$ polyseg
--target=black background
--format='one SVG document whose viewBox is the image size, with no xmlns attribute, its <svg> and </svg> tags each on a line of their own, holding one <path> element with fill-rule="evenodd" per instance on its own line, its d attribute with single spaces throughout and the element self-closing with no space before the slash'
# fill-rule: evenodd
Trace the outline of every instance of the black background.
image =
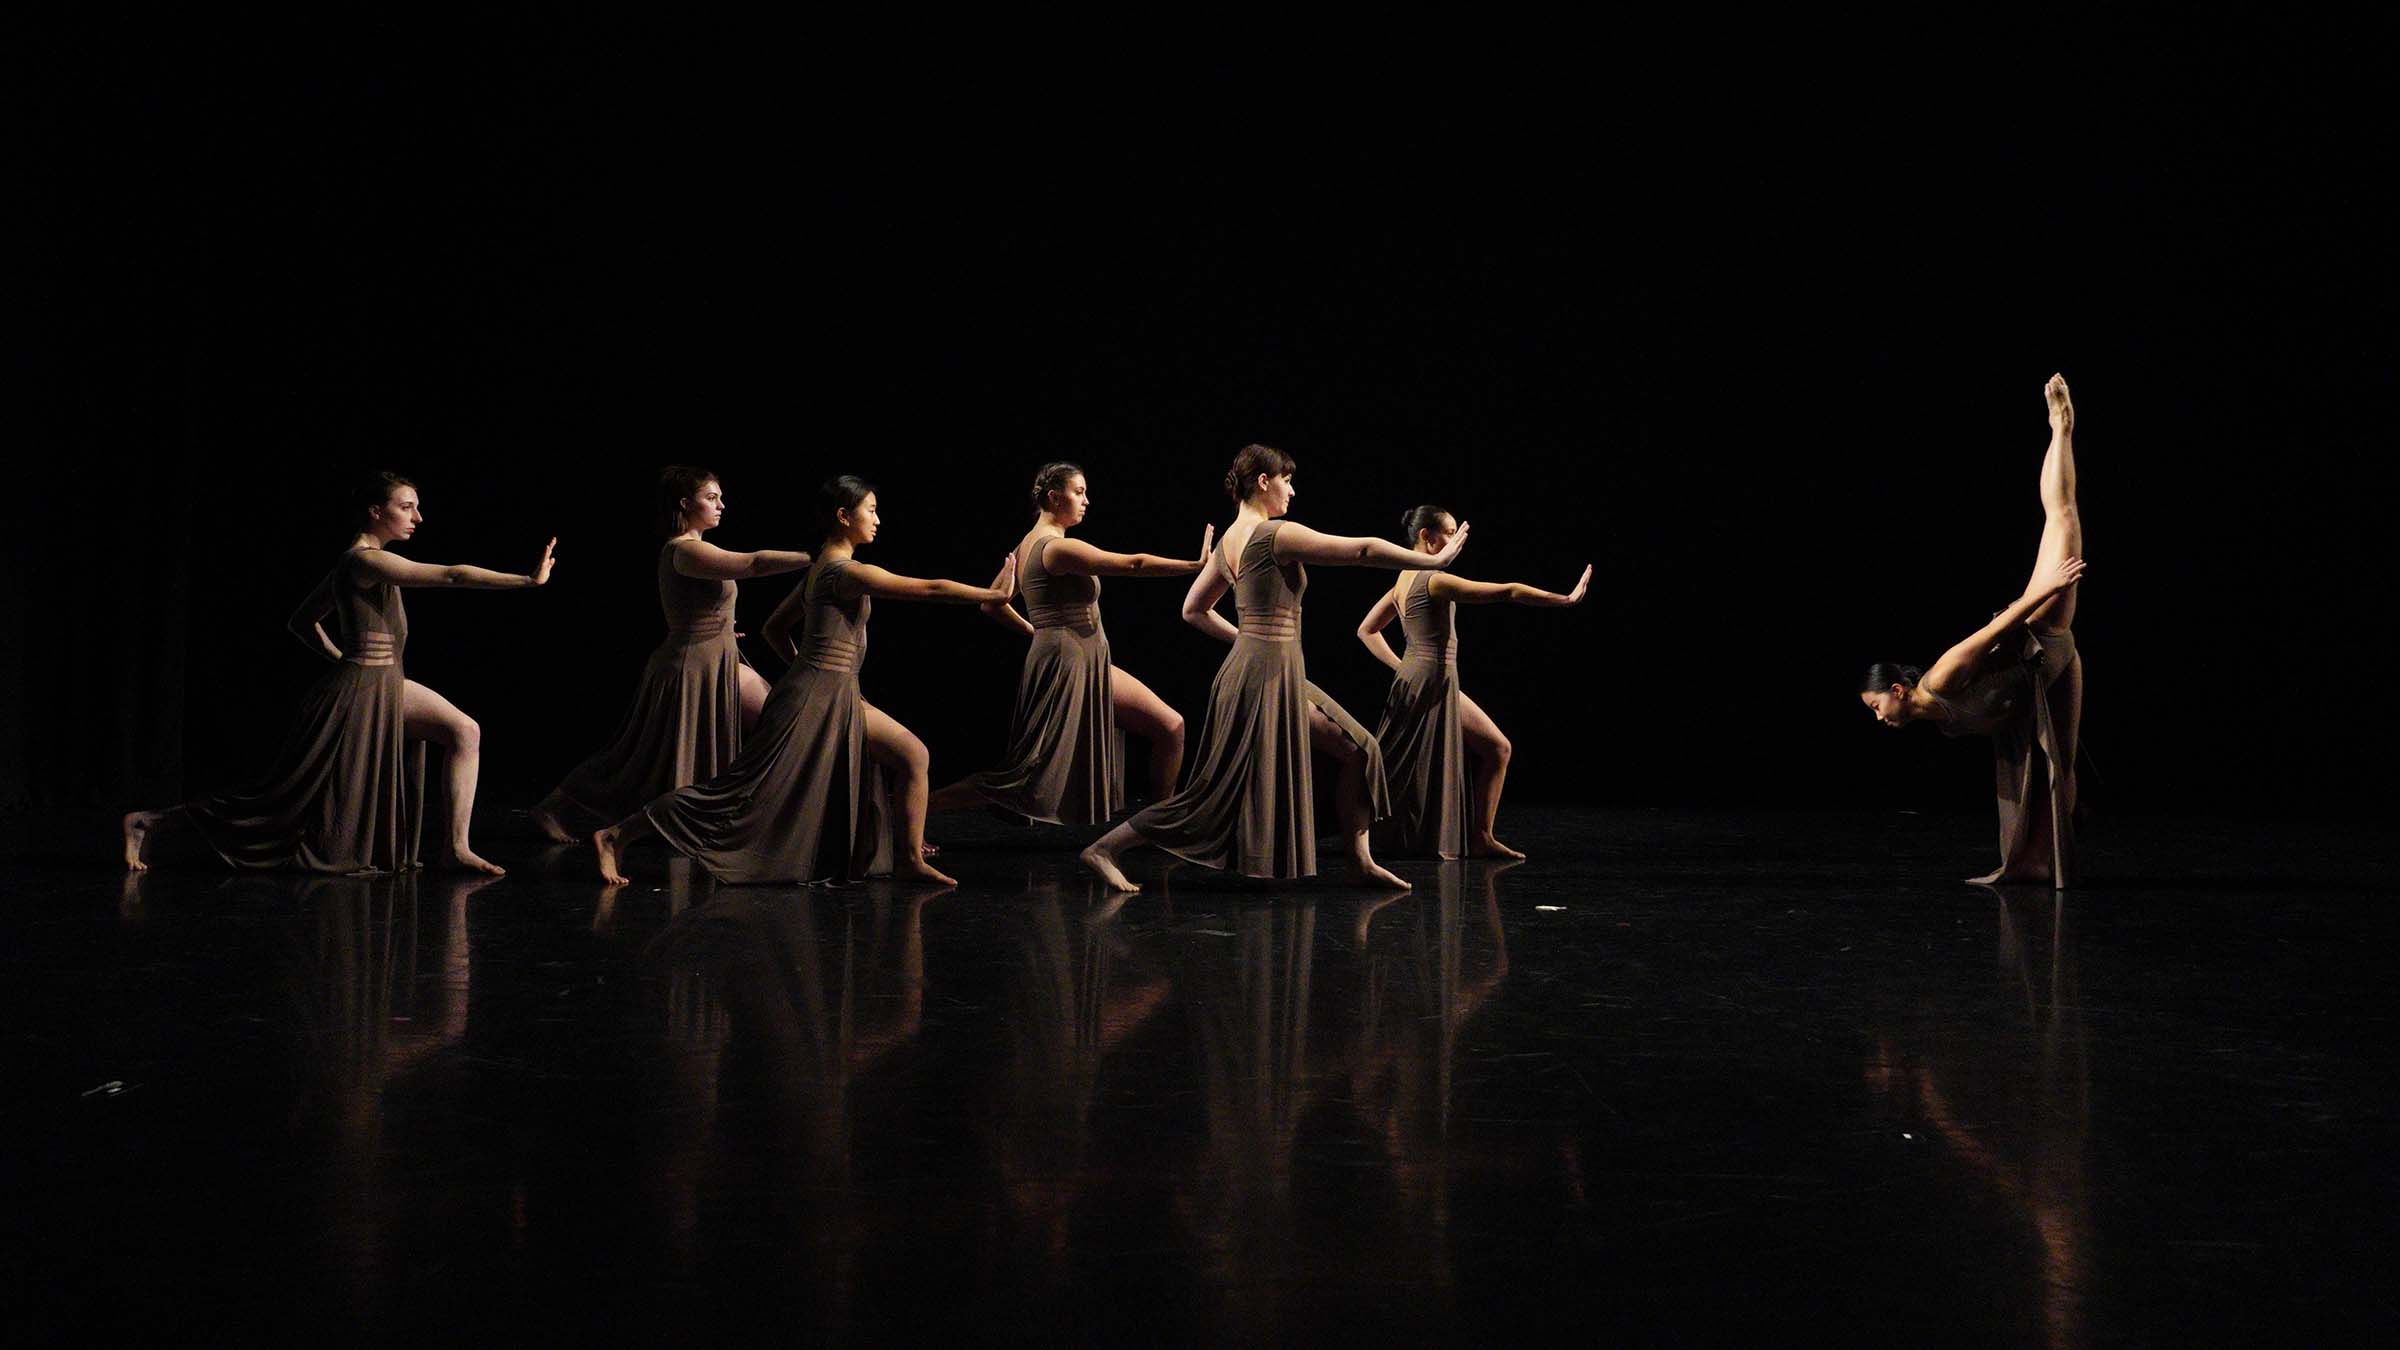
<svg viewBox="0 0 2400 1350">
<path fill-rule="evenodd" d="M 429 519 L 410 555 L 522 571 L 555 533 L 561 566 L 547 592 L 412 594 L 409 670 L 483 723 L 486 807 L 521 806 L 610 736 L 657 631 L 650 483 L 662 462 L 713 466 L 732 503 L 721 545 L 815 548 L 804 501 L 827 473 L 861 472 L 882 486 L 885 567 L 983 582 L 1028 523 L 1023 487 L 1046 458 L 1088 467 L 1096 545 L 1184 554 L 1231 511 L 1217 484 L 1234 449 L 1260 439 L 1299 458 L 1297 519 L 1329 532 L 1384 533 L 1417 501 L 1444 503 L 1477 527 L 1459 573 L 1564 588 L 1587 560 L 1598 577 L 1579 611 L 1473 610 L 1461 624 L 1466 685 L 1518 743 L 1513 799 L 1618 804 L 1980 807 L 1990 791 L 1983 747 L 1874 728 L 1852 692 L 1868 660 L 1929 661 L 2017 593 L 2038 537 L 2044 377 L 2073 383 L 2091 572 L 2078 613 L 2099 802 L 2125 812 L 2360 813 L 2388 802 L 2384 589 L 2392 338 L 2390 147 L 2362 129 L 2360 99 L 2390 34 L 2219 16 L 2101 34 L 2028 24 L 1933 30 L 1360 36 L 1302 51 L 1291 35 L 1012 34 L 610 29 L 562 12 L 462 29 L 81 33 L 35 49 L 18 373 L 24 378 L 0 799 L 27 820 L 165 802 L 260 769 L 316 664 L 280 626 L 345 541 L 342 490 L 378 466 L 417 478 Z M 865 689 L 933 747 L 937 782 L 983 765 L 1000 749 L 1021 643 L 966 608 L 879 606 Z M 1222 649 L 1178 622 L 1181 583 L 1117 581 L 1104 605 L 1118 660 L 1195 716 Z M 1385 680 L 1349 634 L 1389 573 L 1315 569 L 1307 603 L 1310 674 L 1372 725 Z M 788 580 L 745 585 L 740 613 L 754 634 Z"/>
</svg>

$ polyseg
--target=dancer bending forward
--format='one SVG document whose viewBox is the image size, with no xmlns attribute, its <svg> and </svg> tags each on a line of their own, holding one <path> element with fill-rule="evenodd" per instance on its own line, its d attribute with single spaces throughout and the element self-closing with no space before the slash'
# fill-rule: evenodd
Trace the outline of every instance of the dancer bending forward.
<svg viewBox="0 0 2400 1350">
<path fill-rule="evenodd" d="M 1254 444 L 1238 454 L 1224 484 L 1240 508 L 1206 568 L 1196 577 L 1183 606 L 1185 620 L 1232 646 L 1212 685 L 1196 759 L 1181 791 L 1142 810 L 1084 851 L 1082 859 L 1114 887 L 1136 891 L 1117 861 L 1126 849 L 1147 842 L 1195 863 L 1261 878 L 1312 877 L 1316 870 L 1311 749 L 1336 761 L 1336 802 L 1354 868 L 1361 877 L 1399 888 L 1408 884 L 1373 861 L 1368 841 L 1371 821 L 1389 810 L 1380 750 L 1361 724 L 1307 680 L 1300 644 L 1300 618 L 1307 563 L 1419 570 L 1447 566 L 1464 546 L 1469 528 L 1462 523 L 1440 553 L 1420 553 L 1380 539 L 1325 535 L 1283 519 L 1294 496 L 1294 461 L 1279 451 Z M 1229 588 L 1235 596 L 1241 626 L 1228 624 L 1213 608 Z"/>
<path fill-rule="evenodd" d="M 745 731 L 757 722 L 769 685 L 740 655 L 735 628 L 736 581 L 805 569 L 811 558 L 806 552 L 776 550 L 734 553 L 707 543 L 701 536 L 721 523 L 727 506 L 719 479 L 706 469 L 673 465 L 660 471 L 661 525 L 670 537 L 661 549 L 656 568 L 657 591 L 668 631 L 646 662 L 631 707 L 611 743 L 578 766 L 533 811 L 535 823 L 560 844 L 577 842 L 568 820 L 584 828 L 620 819 L 665 792 L 713 777 L 732 763 Z"/>
<path fill-rule="evenodd" d="M 2075 764 L 2080 732 L 2083 668 L 2071 628 L 2084 562 L 2073 444 L 2074 409 L 2064 377 L 2053 375 L 2046 386 L 2051 436 L 2039 479 L 2046 520 L 2032 575 L 2022 596 L 1926 670 L 1880 662 L 1870 668 L 1858 696 L 1879 722 L 1894 728 L 1929 720 L 1947 735 L 1988 734 L 1995 747 L 2001 866 L 1972 882 L 2047 882 L 2060 890 L 2069 887 L 2074 869 Z"/>
<path fill-rule="evenodd" d="M 411 562 L 388 547 L 410 539 L 425 519 L 415 483 L 386 471 L 367 481 L 352 503 L 364 524 L 349 548 L 288 619 L 289 631 L 334 666 L 309 692 L 274 768 L 256 785 L 163 810 L 131 812 L 123 820 L 124 857 L 129 870 L 146 870 L 142 852 L 150 832 L 168 823 L 189 823 L 232 867 L 337 873 L 388 872 L 418 865 L 425 741 L 443 745 L 448 752 L 451 823 L 448 854 L 454 864 L 498 877 L 505 870 L 472 852 L 468 836 L 479 774 L 480 726 L 438 693 L 404 676 L 401 659 L 409 635 L 402 588 L 523 589 L 544 586 L 553 572 L 554 538 L 531 574 L 507 574 L 470 566 Z"/>
<path fill-rule="evenodd" d="M 916 735 L 862 698 L 858 680 L 874 598 L 979 604 L 1004 602 L 1014 591 L 1015 559 L 1007 558 L 991 587 L 902 576 L 855 560 L 855 550 L 875 540 L 880 524 L 878 496 L 871 484 L 845 474 L 820 489 L 819 513 L 828 533 L 803 581 L 767 621 L 765 639 L 792 664 L 770 691 L 756 726 L 729 767 L 713 779 L 675 790 L 593 837 L 600 873 L 610 883 L 623 884 L 622 849 L 654 833 L 726 883 L 845 881 L 882 873 L 955 885 L 925 861 L 923 834 L 930 756 Z M 897 845 L 886 819 L 883 774 L 897 775 Z M 789 633 L 796 621 L 803 625 L 797 646 Z"/>
<path fill-rule="evenodd" d="M 1584 598 L 1593 570 L 1587 565 L 1570 593 L 1556 594 L 1523 583 L 1470 582 L 1439 570 L 1406 571 L 1369 611 L 1356 632 L 1371 654 L 1395 673 L 1377 733 L 1392 794 L 1392 814 L 1382 825 L 1391 850 L 1403 857 L 1524 857 L 1497 839 L 1494 831 L 1498 805 L 1513 749 L 1492 718 L 1460 689 L 1454 614 L 1458 604 L 1510 603 L 1546 607 L 1574 606 Z M 1401 539 L 1422 554 L 1440 554 L 1459 527 L 1450 513 L 1431 505 L 1415 507 L 1402 517 Z M 1382 633 L 1398 617 L 1406 639 L 1406 657 L 1395 655 Z"/>
<path fill-rule="evenodd" d="M 1185 720 L 1139 679 L 1114 662 L 1097 606 L 1102 576 L 1189 576 L 1207 566 L 1215 528 L 1205 527 L 1201 554 L 1194 559 L 1108 552 L 1066 536 L 1090 511 L 1086 475 L 1073 463 L 1055 462 L 1039 470 L 1031 488 L 1038 519 L 1016 548 L 1017 583 L 1031 621 L 1007 604 L 984 606 L 988 615 L 1031 636 L 1012 714 L 1009 751 L 1002 767 L 970 776 L 933 794 L 931 809 L 946 810 L 988 803 L 1033 820 L 1072 825 L 1104 823 L 1124 808 L 1122 733 L 1130 731 L 1150 743 L 1151 800 L 1163 799 L 1173 791 L 1183 755 Z"/>
</svg>

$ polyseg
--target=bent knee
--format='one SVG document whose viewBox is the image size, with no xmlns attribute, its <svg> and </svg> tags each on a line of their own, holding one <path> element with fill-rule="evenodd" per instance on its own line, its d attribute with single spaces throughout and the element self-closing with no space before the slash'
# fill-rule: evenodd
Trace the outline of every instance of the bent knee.
<svg viewBox="0 0 2400 1350">
<path fill-rule="evenodd" d="M 1180 742 L 1184 738 L 1186 729 L 1185 719 L 1180 713 L 1169 710 L 1161 721 L 1155 738 L 1159 740 Z"/>
</svg>

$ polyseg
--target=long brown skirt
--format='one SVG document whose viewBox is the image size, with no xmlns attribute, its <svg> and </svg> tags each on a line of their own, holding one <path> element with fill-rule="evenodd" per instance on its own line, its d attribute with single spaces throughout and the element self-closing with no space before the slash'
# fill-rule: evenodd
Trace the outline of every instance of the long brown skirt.
<svg viewBox="0 0 2400 1350">
<path fill-rule="evenodd" d="M 397 871 L 419 865 L 425 762 L 425 744 L 406 740 L 403 710 L 405 679 L 400 665 L 373 666 L 344 662 L 325 675 L 307 694 L 272 770 L 258 783 L 188 804 L 184 810 L 209 845 L 232 867 L 342 874 Z"/>
<path fill-rule="evenodd" d="M 740 653 L 729 624 L 726 631 L 701 642 L 687 643 L 671 637 L 648 657 L 628 713 L 609 745 L 579 765 L 555 789 L 550 799 L 586 818 L 583 825 L 614 823 L 667 792 L 711 779 L 731 765 L 741 745 Z"/>
<path fill-rule="evenodd" d="M 1195 755 L 1188 764 L 1184 786 L 1174 795 L 1135 814 L 1127 823 L 1148 842 L 1189 861 L 1258 878 L 1288 879 L 1315 875 L 1317 868 L 1308 708 L 1316 707 L 1369 756 L 1368 779 L 1375 814 L 1389 814 L 1380 749 L 1371 735 L 1335 701 L 1307 680 L 1299 642 L 1239 637 L 1213 680 Z"/>
<path fill-rule="evenodd" d="M 1455 665 L 1436 660 L 1404 660 L 1394 677 L 1375 738 L 1382 751 L 1392 795 L 1392 815 L 1379 826 L 1379 844 L 1399 856 L 1457 859 L 1466 856 L 1471 797 L 1463 740 L 1459 684 Z"/>
<path fill-rule="evenodd" d="M 2059 890 L 2071 886 L 2075 865 L 2076 754 L 2079 742 L 2083 687 L 2083 665 L 2071 630 L 2028 626 L 2023 669 L 2031 694 L 2020 701 L 2020 713 L 1993 736 L 2001 867 L 1972 881 L 1976 883 L 2047 882 Z"/>
<path fill-rule="evenodd" d="M 890 822 L 883 774 L 864 749 L 864 704 L 855 673 L 797 667 L 777 682 L 757 724 L 730 765 L 716 777 L 664 794 L 642 810 L 669 844 L 699 862 L 718 882 L 731 884 L 840 882 L 889 873 L 891 865 Z"/>
<path fill-rule="evenodd" d="M 1124 805 L 1122 734 L 1115 721 L 1111 685 L 1112 664 L 1106 635 L 1096 631 L 1086 636 L 1064 627 L 1039 629 L 1031 639 L 1012 712 L 1010 745 L 1002 767 L 975 775 L 970 783 L 990 803 L 1033 820 L 1070 825 L 1096 824 L 1110 820 Z"/>
</svg>

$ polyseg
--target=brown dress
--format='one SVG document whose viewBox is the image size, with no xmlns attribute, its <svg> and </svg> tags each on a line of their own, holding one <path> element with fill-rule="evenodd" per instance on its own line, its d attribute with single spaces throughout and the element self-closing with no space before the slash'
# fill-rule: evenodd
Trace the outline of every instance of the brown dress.
<svg viewBox="0 0 2400 1350">
<path fill-rule="evenodd" d="M 1389 814 L 1380 749 L 1371 735 L 1336 702 L 1306 679 L 1300 640 L 1301 597 L 1307 583 L 1304 565 L 1274 561 L 1272 542 L 1282 522 L 1271 519 L 1256 526 L 1235 564 L 1218 555 L 1232 577 L 1241 630 L 1212 684 L 1202 727 L 1183 785 L 1174 795 L 1135 814 L 1127 823 L 1147 841 L 1190 861 L 1263 879 L 1314 876 L 1316 856 L 1308 709 L 1314 706 L 1367 754 L 1373 815 Z"/>
<path fill-rule="evenodd" d="M 852 559 L 820 560 L 804 574 L 805 623 L 797 660 L 773 686 L 756 726 L 728 767 L 714 777 L 664 794 L 642 810 L 669 844 L 698 862 L 722 883 L 836 882 L 889 873 L 891 862 L 884 779 L 864 747 L 865 713 L 857 673 L 866 651 L 871 596 L 842 597 L 837 577 Z"/>
<path fill-rule="evenodd" d="M 990 803 L 1033 820 L 1072 825 L 1104 823 L 1124 807 L 1122 737 L 1112 710 L 1110 647 L 1096 606 L 1101 583 L 1095 577 L 1049 573 L 1042 562 L 1052 535 L 1035 540 L 1019 554 L 1019 583 L 1034 631 L 1029 645 L 1012 714 L 1010 744 L 1003 767 L 975 775 L 969 782 Z"/>
<path fill-rule="evenodd" d="M 657 565 L 658 591 L 667 626 L 665 638 L 647 660 L 631 708 L 610 744 L 569 773 L 549 799 L 601 824 L 615 823 L 667 791 L 712 778 L 733 762 L 741 742 L 740 655 L 734 632 L 735 582 L 686 576 L 674 568 L 676 543 L 663 547 Z"/>
<path fill-rule="evenodd" d="M 1948 714 L 1939 724 L 1946 736 L 1989 735 L 1993 741 L 2002 864 L 1996 871 L 1971 880 L 1980 883 L 2048 881 L 2062 890 L 2071 884 L 2075 861 L 2073 817 L 2076 803 L 2075 769 L 2084 677 L 2072 630 L 2028 625 L 2021 641 L 2005 637 L 1985 655 L 1986 670 L 1950 696 L 1928 693 Z"/>
<path fill-rule="evenodd" d="M 321 584 L 331 610 L 332 638 L 345 656 L 309 691 L 273 769 L 258 784 L 186 805 L 185 812 L 211 847 L 233 867 L 334 873 L 389 872 L 417 866 L 423 802 L 424 744 L 406 740 L 403 711 L 405 678 L 401 664 L 408 624 L 399 586 L 378 580 L 359 585 L 347 554 Z"/>
<path fill-rule="evenodd" d="M 1471 798 L 1463 743 L 1455 627 L 1456 603 L 1436 601 L 1429 592 L 1433 571 L 1419 571 L 1402 579 L 1400 618 L 1406 642 L 1405 653 L 1391 685 L 1376 738 L 1382 750 L 1392 792 L 1393 816 L 1382 827 L 1391 849 L 1399 855 L 1456 859 L 1466 856 Z"/>
</svg>

